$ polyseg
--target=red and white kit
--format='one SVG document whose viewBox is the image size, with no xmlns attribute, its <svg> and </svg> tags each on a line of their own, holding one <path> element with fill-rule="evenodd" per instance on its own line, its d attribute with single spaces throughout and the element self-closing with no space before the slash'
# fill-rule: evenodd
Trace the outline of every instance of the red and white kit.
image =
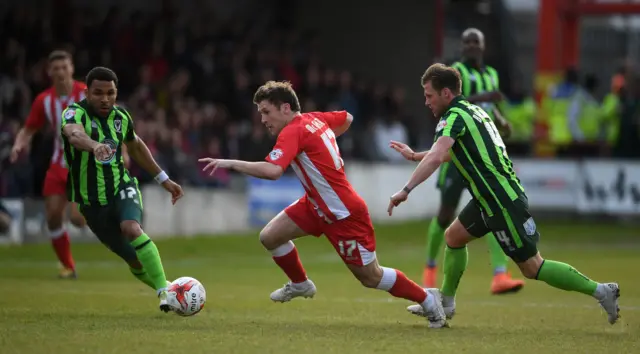
<svg viewBox="0 0 640 354">
<path fill-rule="evenodd" d="M 73 103 L 78 102 L 85 98 L 84 91 L 86 87 L 84 83 L 74 81 L 73 88 L 71 94 L 67 96 L 59 96 L 52 87 L 40 93 L 33 102 L 30 112 L 25 124 L 28 129 L 39 130 L 48 122 L 53 126 L 55 135 L 53 156 L 44 181 L 43 192 L 43 196 L 60 195 L 64 195 L 66 190 L 67 173 L 68 173 L 64 158 L 63 147 L 60 129 L 63 110 Z"/>
<path fill-rule="evenodd" d="M 295 117 L 279 134 L 275 145 L 266 160 L 285 169 L 290 165 L 301 182 L 306 192 L 304 196 L 285 209 L 285 213 L 306 233 L 316 236 L 325 235 L 346 263 L 357 265 L 366 265 L 375 260 L 375 234 L 367 207 L 364 201 L 355 191 L 347 179 L 343 163 L 332 128 L 342 126 L 347 120 L 347 111 L 319 112 L 304 113 Z"/>
</svg>

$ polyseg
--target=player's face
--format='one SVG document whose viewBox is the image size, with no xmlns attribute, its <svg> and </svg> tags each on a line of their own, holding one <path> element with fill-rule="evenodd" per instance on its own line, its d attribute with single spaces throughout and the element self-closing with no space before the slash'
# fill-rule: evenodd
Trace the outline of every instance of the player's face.
<svg viewBox="0 0 640 354">
<path fill-rule="evenodd" d="M 266 100 L 264 100 L 258 103 L 258 110 L 261 115 L 261 121 L 267 128 L 272 135 L 277 135 L 284 128 L 287 123 L 287 117 L 291 112 L 289 104 L 282 104 L 277 106 Z"/>
<path fill-rule="evenodd" d="M 443 112 L 446 107 L 445 100 L 442 96 L 442 92 L 437 92 L 432 86 L 431 82 L 429 80 L 424 86 L 425 105 L 432 111 L 435 117 L 439 119 Z"/>
<path fill-rule="evenodd" d="M 479 60 L 482 58 L 484 50 L 484 38 L 476 32 L 471 32 L 462 38 L 462 53 L 464 57 L 470 59 Z"/>
<path fill-rule="evenodd" d="M 108 81 L 94 80 L 86 91 L 86 96 L 88 101 L 96 112 L 102 116 L 107 116 L 111 111 L 115 103 L 117 95 L 117 90 L 114 81 Z"/>
<path fill-rule="evenodd" d="M 67 82 L 72 79 L 74 69 L 70 59 L 58 59 L 53 61 L 49 64 L 48 73 L 54 84 L 59 84 Z"/>
</svg>

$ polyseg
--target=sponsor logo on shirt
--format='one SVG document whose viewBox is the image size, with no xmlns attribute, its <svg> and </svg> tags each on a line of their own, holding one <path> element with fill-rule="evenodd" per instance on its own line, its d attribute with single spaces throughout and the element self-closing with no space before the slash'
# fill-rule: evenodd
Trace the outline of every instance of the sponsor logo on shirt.
<svg viewBox="0 0 640 354">
<path fill-rule="evenodd" d="M 447 124 L 446 120 L 441 120 L 438 124 L 436 128 L 436 132 L 438 132 L 442 130 Z"/>
<path fill-rule="evenodd" d="M 269 155 L 270 159 L 275 161 L 276 160 L 283 156 L 283 151 L 280 149 L 275 149 L 271 151 Z"/>
</svg>

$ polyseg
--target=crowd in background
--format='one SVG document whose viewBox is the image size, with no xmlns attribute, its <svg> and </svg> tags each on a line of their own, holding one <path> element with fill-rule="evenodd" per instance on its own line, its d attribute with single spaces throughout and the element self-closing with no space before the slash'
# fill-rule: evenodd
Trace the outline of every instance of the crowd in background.
<svg viewBox="0 0 640 354">
<path fill-rule="evenodd" d="M 225 21 L 218 20 L 215 13 L 204 11 L 188 13 L 173 7 L 155 14 L 138 12 L 124 14 L 115 6 L 105 13 L 57 6 L 53 11 L 37 8 L 17 7 L 3 15 L 0 36 L 0 196 L 38 195 L 51 152 L 54 129 L 36 135 L 29 158 L 10 166 L 7 158 L 15 135 L 27 116 L 34 96 L 50 85 L 46 72 L 46 57 L 53 49 L 65 49 L 73 54 L 76 78 L 80 81 L 92 67 L 97 65 L 111 67 L 119 76 L 118 103 L 128 109 L 134 118 L 136 132 L 145 141 L 160 164 L 177 182 L 201 186 L 226 186 L 230 180 L 229 172 L 220 170 L 212 177 L 202 173 L 197 163 L 199 157 L 236 158 L 255 161 L 263 159 L 273 146 L 274 138 L 268 135 L 252 102 L 254 90 L 268 80 L 289 80 L 296 90 L 304 111 L 345 109 L 357 117 L 352 128 L 338 140 L 342 155 L 347 159 L 394 162 L 403 158 L 388 148 L 388 140 L 406 141 L 412 145 L 433 134 L 415 129 L 417 120 L 427 116 L 414 117 L 405 110 L 405 92 L 403 87 L 394 87 L 359 77 L 348 71 L 324 65 L 314 34 L 298 30 L 280 16 L 277 7 L 270 13 L 245 14 L 243 18 L 233 17 Z M 531 153 L 531 142 L 536 134 L 533 121 L 540 112 L 535 112 L 532 96 L 515 85 L 505 109 L 514 126 L 513 152 Z M 131 170 L 143 183 L 152 179 L 134 164 Z M 631 129 L 635 129 L 637 142 L 640 124 L 632 113 Z"/>
<path fill-rule="evenodd" d="M 298 31 L 275 16 L 268 16 L 263 12 L 252 18 L 217 21 L 215 13 L 181 13 L 173 8 L 157 14 L 121 13 L 115 6 L 106 14 L 69 8 L 56 10 L 65 13 L 64 21 L 56 21 L 55 14 L 33 8 L 16 8 L 4 15 L 0 37 L 0 81 L 2 184 L 0 195 L 38 194 L 38 176 L 45 172 L 54 131 L 50 129 L 35 137 L 30 159 L 16 166 L 8 166 L 6 159 L 14 137 L 28 114 L 33 97 L 50 85 L 46 73 L 46 57 L 51 50 L 63 48 L 73 53 L 76 78 L 80 81 L 92 67 L 99 65 L 111 68 L 119 75 L 118 103 L 128 109 L 134 118 L 136 132 L 145 141 L 156 158 L 172 177 L 183 183 L 204 186 L 224 186 L 230 179 L 224 170 L 212 177 L 201 173 L 196 160 L 202 156 L 262 160 L 269 153 L 274 141 L 262 124 L 252 100 L 255 89 L 268 80 L 289 80 L 296 89 L 304 111 L 347 109 L 357 117 L 352 130 L 339 141 L 343 157 L 374 161 L 397 159 L 396 154 L 389 154 L 386 144 L 390 138 L 405 141 L 416 138 L 410 134 L 411 118 L 403 110 L 404 90 L 355 77 L 351 72 L 325 66 L 317 50 L 313 34 Z M 132 171 L 142 182 L 151 178 L 134 165 Z M 383 143 L 371 145 L 370 135 Z"/>
</svg>

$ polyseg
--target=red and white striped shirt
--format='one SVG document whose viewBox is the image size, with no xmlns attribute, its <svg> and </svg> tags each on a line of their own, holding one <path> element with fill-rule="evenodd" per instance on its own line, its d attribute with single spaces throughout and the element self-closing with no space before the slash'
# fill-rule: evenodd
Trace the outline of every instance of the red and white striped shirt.
<svg viewBox="0 0 640 354">
<path fill-rule="evenodd" d="M 40 130 L 48 121 L 52 126 L 55 134 L 53 155 L 51 159 L 51 163 L 66 168 L 66 164 L 64 159 L 62 139 L 60 129 L 63 110 L 73 103 L 78 102 L 85 98 L 84 90 L 86 86 L 83 82 L 74 81 L 72 91 L 69 96 L 57 96 L 54 86 L 45 90 L 38 95 L 34 101 L 27 119 L 25 125 L 28 129 Z"/>
<path fill-rule="evenodd" d="M 265 160 L 286 169 L 290 165 L 301 182 L 311 203 L 315 206 L 319 215 L 332 221 L 340 220 L 353 215 L 361 215 L 367 212 L 367 207 L 364 201 L 353 188 L 347 179 L 344 169 L 344 163 L 341 157 L 334 133 L 332 129 L 343 125 L 347 118 L 347 111 L 338 111 L 334 112 L 316 112 L 304 113 L 295 117 L 279 134 L 275 146 Z"/>
</svg>

